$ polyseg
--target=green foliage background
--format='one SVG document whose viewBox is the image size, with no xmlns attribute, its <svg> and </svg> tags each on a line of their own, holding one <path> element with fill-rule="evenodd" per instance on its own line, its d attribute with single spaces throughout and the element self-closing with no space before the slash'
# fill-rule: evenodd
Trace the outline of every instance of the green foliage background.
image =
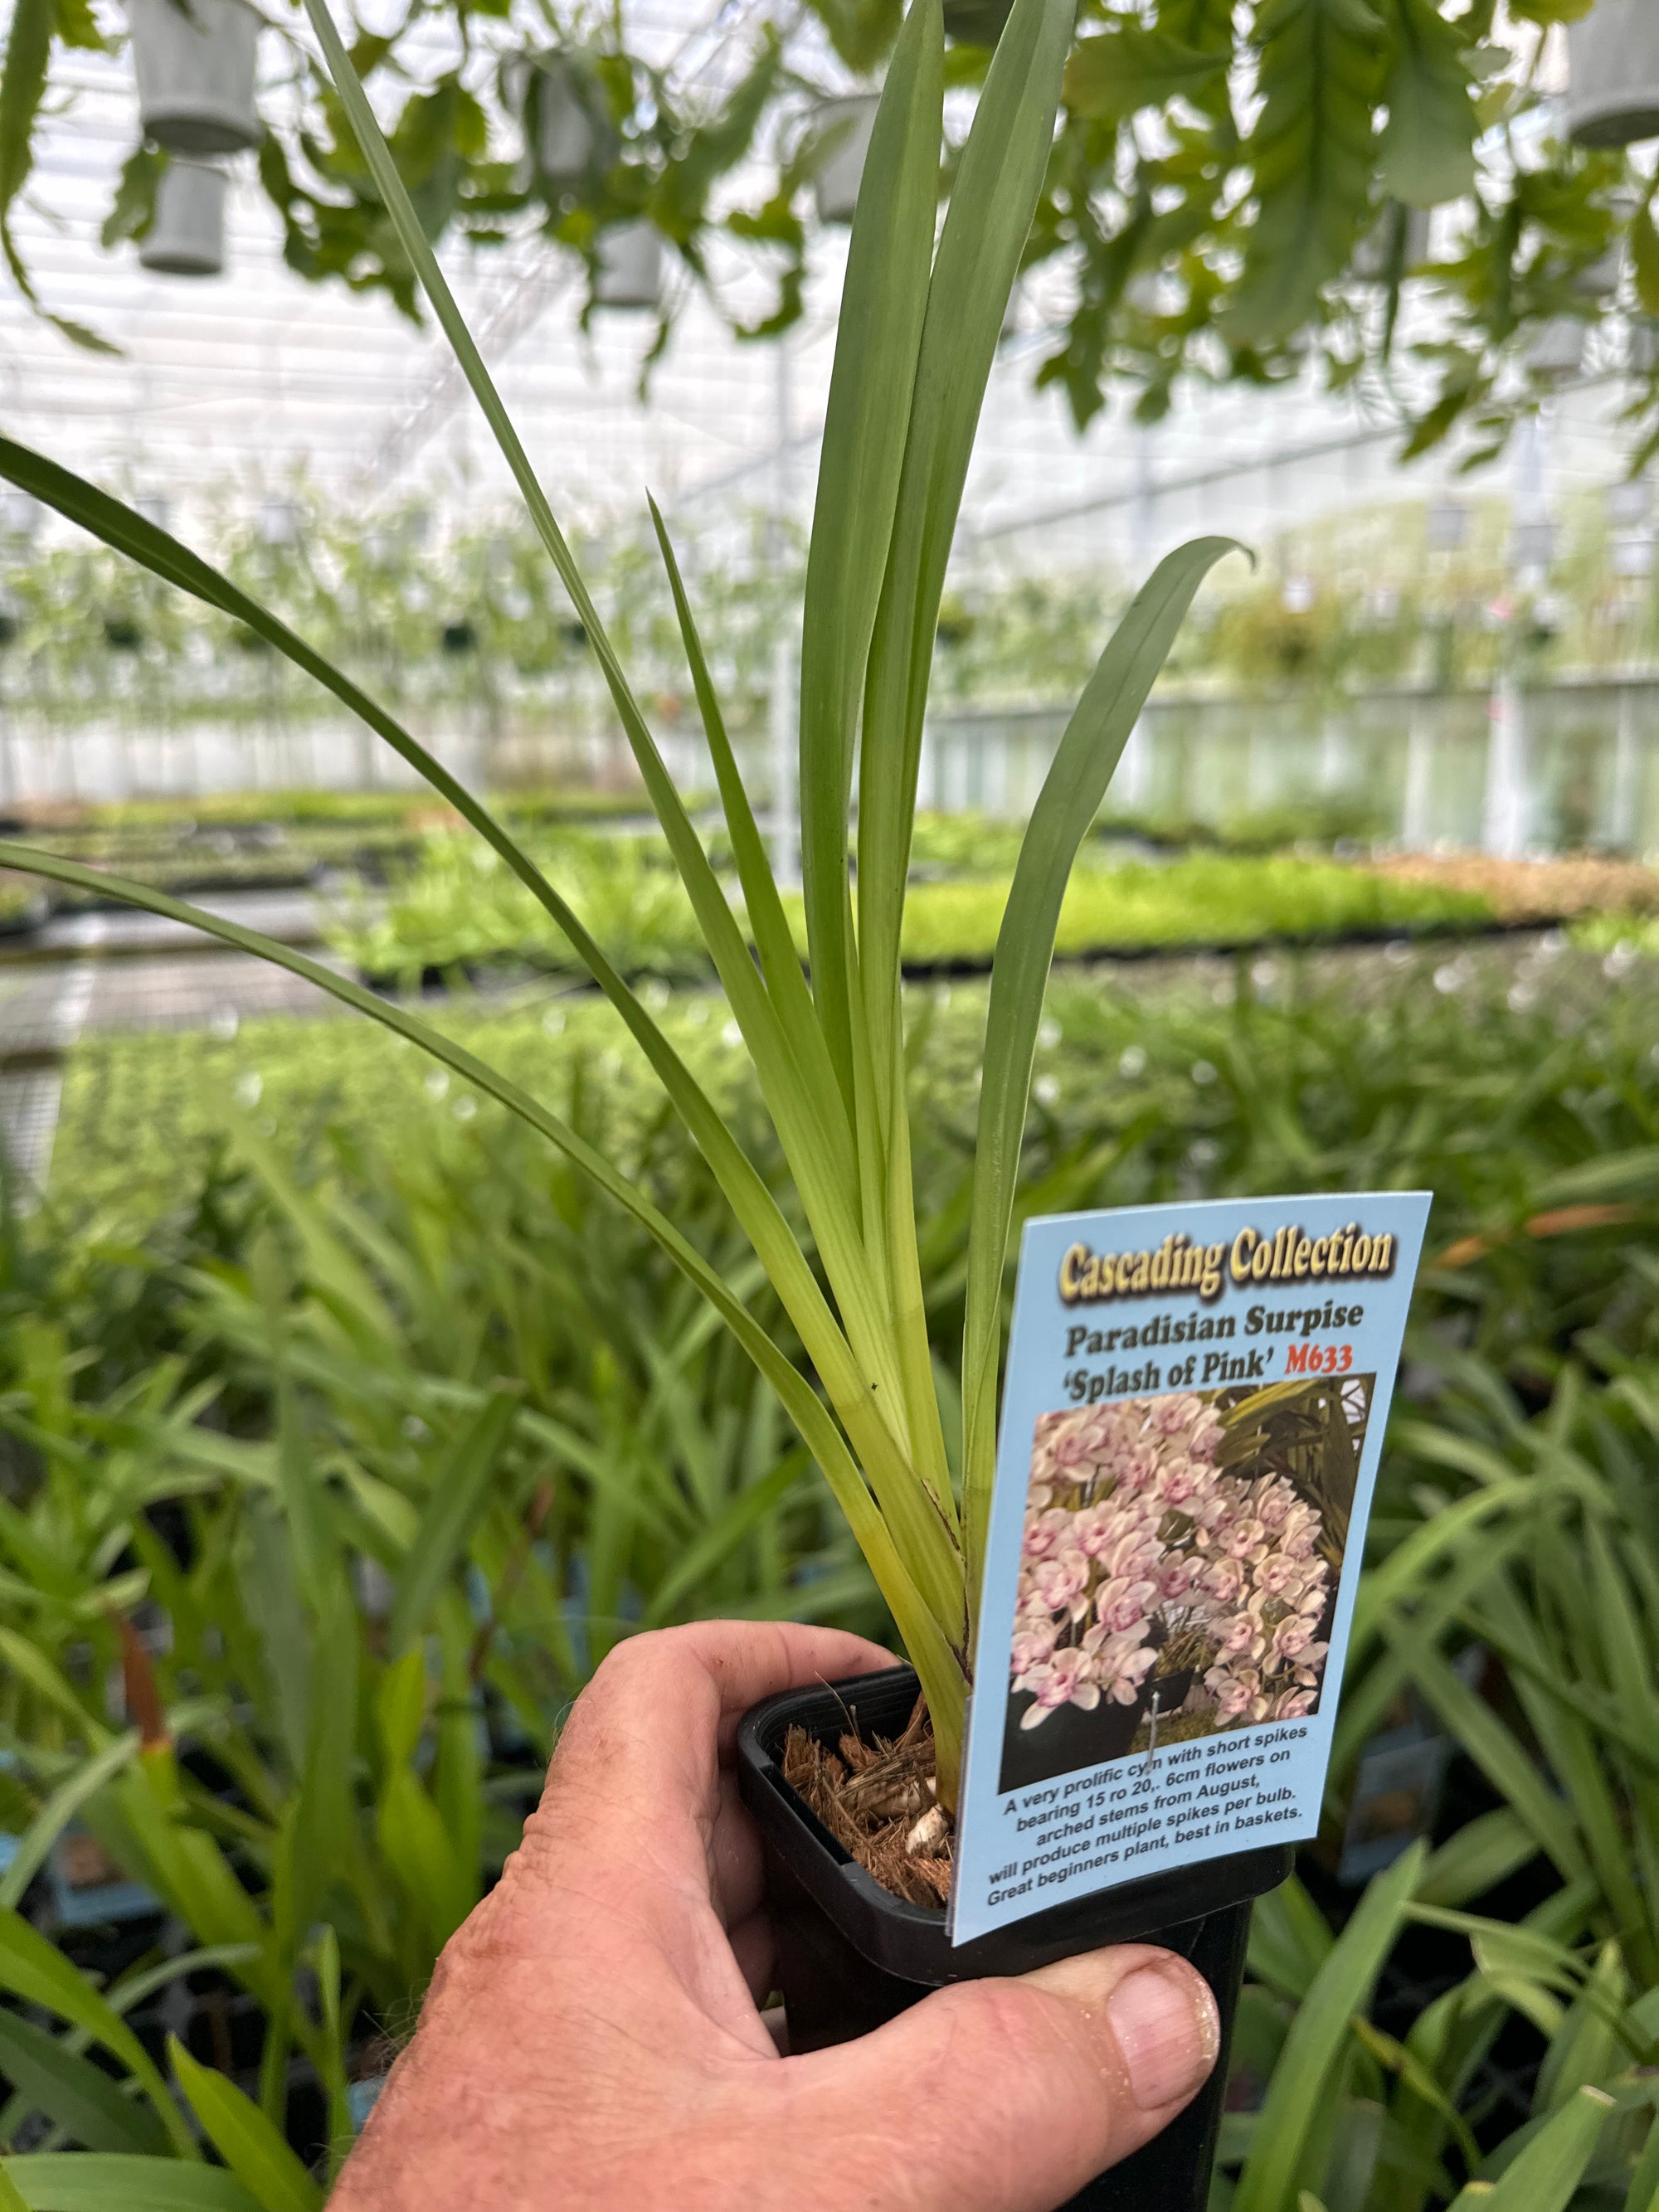
<svg viewBox="0 0 1659 2212">
<path fill-rule="evenodd" d="M 357 1024 L 248 1024 L 236 1037 L 111 1038 L 73 1059 L 52 1197 L 0 1246 L 0 1737 L 11 1757 L 2 1814 L 23 1846 L 0 1891 L 0 1984 L 37 2006 L 0 2053 L 15 2186 L 50 2207 L 67 2144 L 89 2203 L 288 2206 L 350 2139 L 346 2075 L 382 2063 L 446 1934 L 508 1850 L 569 1696 L 616 1635 L 699 1613 L 787 1613 L 886 1630 L 866 1571 L 768 1396 L 649 1242 L 501 1115 Z M 1651 1047 L 1659 984 L 1645 963 L 1611 982 L 1592 953 L 1493 950 L 1331 967 L 1318 955 L 1242 959 L 1118 984 L 1060 975 L 1050 991 L 1021 1203 L 1036 1209 L 1255 1190 L 1427 1183 L 1437 1197 L 1345 1696 L 1328 1843 L 1340 1838 L 1357 1754 L 1408 1692 L 1450 1733 L 1487 1796 L 1354 1898 L 1332 1887 L 1326 1844 L 1258 1911 L 1218 2202 L 1382 2209 L 1446 2204 L 1472 2175 L 1528 2208 L 1648 2204 L 1658 1865 L 1646 1735 L 1659 1592 L 1651 1506 L 1659 1474 L 1659 1072 Z M 658 1110 L 608 1010 L 571 998 L 448 1018 L 538 1094 L 609 1141 L 718 1264 L 741 1267 L 706 1167 Z M 945 1382 L 959 1339 L 983 985 L 956 982 L 914 994 L 912 1099 L 929 1334 Z M 129 1946 L 104 1988 L 11 1912 L 66 1823 L 88 1829 L 187 1932 L 182 1956 Z M 155 2008 L 167 1977 L 190 1972 L 263 2025 L 234 2081 L 169 2049 Z M 779 1174 L 718 999 L 695 994 L 660 1015 L 769 1173 Z M 1413 2021 L 1382 1969 L 1437 1929 L 1452 1977 Z M 1518 2128 L 1489 2104 L 1487 2057 L 1524 2033 L 1534 2116 Z M 167 2072 L 230 2166 L 150 2183 L 185 2152 Z M 1501 1688 L 1477 1698 L 1449 1662 L 1474 1642 L 1495 1656 Z"/>
</svg>

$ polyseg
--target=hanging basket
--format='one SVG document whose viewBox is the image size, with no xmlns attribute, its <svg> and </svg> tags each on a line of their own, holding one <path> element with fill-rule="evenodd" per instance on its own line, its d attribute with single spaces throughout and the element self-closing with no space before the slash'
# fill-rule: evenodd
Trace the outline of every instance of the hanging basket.
<svg viewBox="0 0 1659 2212">
<path fill-rule="evenodd" d="M 619 150 L 620 141 L 605 108 L 602 91 L 587 64 L 567 54 L 556 52 L 538 57 L 511 58 L 503 72 L 503 92 L 509 106 L 518 112 L 525 135 L 526 185 L 534 176 L 556 193 L 568 191 L 609 167 Z"/>
<path fill-rule="evenodd" d="M 18 489 L 9 488 L 0 494 L 0 538 L 21 548 L 32 544 L 38 534 L 45 512 L 42 503 L 32 495 Z"/>
<path fill-rule="evenodd" d="M 259 502 L 256 518 L 256 533 L 261 544 L 271 547 L 288 547 L 298 543 L 301 535 L 302 519 L 301 510 L 295 501 L 279 497 L 267 497 Z"/>
<path fill-rule="evenodd" d="M 196 155 L 231 153 L 253 147 L 263 135 L 254 99 L 258 39 L 262 20 L 243 0 L 126 0 L 143 129 L 148 137 L 171 151 Z"/>
<path fill-rule="evenodd" d="M 1569 314 L 1549 317 L 1538 325 L 1527 351 L 1527 366 L 1534 380 L 1548 385 L 1565 383 L 1577 376 L 1583 365 L 1588 331 L 1583 319 Z"/>
<path fill-rule="evenodd" d="M 826 100 L 817 104 L 812 118 L 812 137 L 824 149 L 812 178 L 818 220 L 824 224 L 850 224 L 853 220 L 879 100 L 878 94 L 865 94 Z"/>
<path fill-rule="evenodd" d="M 597 265 L 592 295 L 596 306 L 617 309 L 654 310 L 659 305 L 662 289 L 662 236 L 648 221 L 639 219 L 609 227 L 599 234 L 596 247 Z"/>
<path fill-rule="evenodd" d="M 1517 520 L 1512 528 L 1508 550 L 1510 566 L 1517 571 L 1547 572 L 1553 563 L 1556 544 L 1555 526 L 1547 519 Z"/>
<path fill-rule="evenodd" d="M 1607 520 L 1616 528 L 1630 528 L 1648 522 L 1653 511 L 1653 481 L 1644 474 L 1632 478 L 1626 477 L 1607 486 L 1604 495 Z"/>
<path fill-rule="evenodd" d="M 228 177 L 225 171 L 211 163 L 174 157 L 157 184 L 154 223 L 138 248 L 141 265 L 153 272 L 182 276 L 202 277 L 220 275 L 224 268 L 224 213 Z"/>
<path fill-rule="evenodd" d="M 1565 106 L 1566 133 L 1576 144 L 1589 148 L 1621 147 L 1659 137 L 1659 12 L 1650 0 L 1599 0 L 1588 16 L 1568 26 L 1569 84 Z"/>
</svg>

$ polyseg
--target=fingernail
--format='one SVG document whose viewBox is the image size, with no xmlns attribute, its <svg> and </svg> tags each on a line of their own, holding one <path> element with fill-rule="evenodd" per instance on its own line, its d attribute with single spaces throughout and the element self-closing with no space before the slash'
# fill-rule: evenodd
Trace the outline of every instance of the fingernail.
<svg viewBox="0 0 1659 2212">
<path fill-rule="evenodd" d="M 1126 2069 L 1133 2101 L 1143 2111 L 1156 2110 L 1189 2097 L 1210 2074 L 1218 2051 L 1219 2033 L 1213 1998 L 1201 1978 L 1147 1966 L 1120 1982 L 1107 2003 L 1106 2014 Z"/>
</svg>

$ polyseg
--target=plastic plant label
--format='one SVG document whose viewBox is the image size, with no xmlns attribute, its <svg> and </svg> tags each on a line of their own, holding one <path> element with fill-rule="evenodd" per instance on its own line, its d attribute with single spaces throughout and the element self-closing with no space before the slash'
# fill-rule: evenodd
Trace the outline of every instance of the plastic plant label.
<svg viewBox="0 0 1659 2212">
<path fill-rule="evenodd" d="M 1316 1832 L 1369 1507 L 1431 1195 L 1387 1193 L 1218 1201 L 1033 1218 L 1023 1234 L 991 1516 L 950 1910 L 955 1944 L 1094 1891 Z"/>
</svg>

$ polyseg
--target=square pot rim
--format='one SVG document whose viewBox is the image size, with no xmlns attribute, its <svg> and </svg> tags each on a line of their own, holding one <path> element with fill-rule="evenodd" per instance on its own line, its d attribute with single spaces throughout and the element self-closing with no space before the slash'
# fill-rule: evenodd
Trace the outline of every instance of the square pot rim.
<svg viewBox="0 0 1659 2212">
<path fill-rule="evenodd" d="M 1275 1888 L 1291 1871 L 1292 1854 L 1287 1844 L 1265 1845 L 1117 1885 L 1047 1907 L 959 1946 L 949 1944 L 944 1909 L 917 1906 L 890 1893 L 845 1850 L 785 1780 L 779 1761 L 787 1729 L 795 1723 L 830 1742 L 861 1705 L 882 1733 L 897 1734 L 919 1691 L 914 1669 L 902 1665 L 861 1676 L 781 1692 L 750 1708 L 738 1724 L 737 1757 L 740 1793 L 770 1853 L 777 1854 L 839 1931 L 871 1965 L 925 1988 L 986 1976 L 1011 1976 L 1106 1944 L 1152 1939 Z"/>
</svg>

